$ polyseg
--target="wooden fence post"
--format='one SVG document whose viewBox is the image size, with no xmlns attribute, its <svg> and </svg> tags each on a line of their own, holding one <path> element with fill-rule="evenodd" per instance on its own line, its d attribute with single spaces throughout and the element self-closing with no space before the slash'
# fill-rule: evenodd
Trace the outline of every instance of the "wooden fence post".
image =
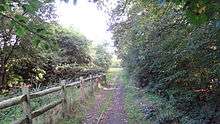
<svg viewBox="0 0 220 124">
<path fill-rule="evenodd" d="M 92 79 L 92 75 L 89 76 L 90 80 L 90 84 L 91 90 L 91 95 L 93 95 L 94 91 L 94 82 L 93 84 L 94 81 Z"/>
<path fill-rule="evenodd" d="M 95 78 L 96 82 L 96 87 L 101 88 L 100 80 L 100 76 L 98 75 L 96 75 L 96 80 Z"/>
<path fill-rule="evenodd" d="M 66 87 L 65 82 L 63 79 L 61 82 L 62 89 L 61 87 L 62 97 L 62 117 L 65 118 L 66 117 L 68 112 L 67 108 L 68 108 L 67 104 L 67 100 Z"/>
<path fill-rule="evenodd" d="M 84 81 L 83 77 L 80 77 L 80 98 L 82 103 L 83 99 L 85 99 L 85 95 L 84 86 Z"/>
<path fill-rule="evenodd" d="M 23 95 L 27 96 L 26 97 L 22 104 L 23 112 L 24 114 L 27 119 L 26 123 L 28 124 L 32 124 L 31 110 L 30 101 L 29 89 L 27 85 L 26 87 L 25 84 L 22 88 L 22 91 Z"/>
<path fill-rule="evenodd" d="M 107 79 L 106 74 L 103 74 L 103 79 L 104 77 L 103 81 L 104 79 L 105 84 L 107 84 Z"/>
</svg>

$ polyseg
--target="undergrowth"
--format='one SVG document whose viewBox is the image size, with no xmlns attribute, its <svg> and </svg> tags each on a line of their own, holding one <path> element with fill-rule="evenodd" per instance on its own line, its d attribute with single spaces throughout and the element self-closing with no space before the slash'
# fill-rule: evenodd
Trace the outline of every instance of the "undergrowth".
<svg viewBox="0 0 220 124">
<path fill-rule="evenodd" d="M 119 75 L 121 72 L 122 68 L 109 68 L 108 72 L 107 73 L 107 80 L 109 84 L 113 83 L 114 82 L 114 78 L 117 77 L 114 75 Z"/>
<path fill-rule="evenodd" d="M 179 115 L 178 111 L 168 102 L 166 100 L 155 94 L 148 92 L 144 89 L 139 89 L 133 85 L 135 84 L 133 82 L 128 79 L 128 75 L 125 73 L 122 74 L 124 84 L 125 86 L 125 109 L 127 113 L 128 117 L 128 123 L 131 124 L 174 124 L 178 123 L 177 118 Z"/>
<path fill-rule="evenodd" d="M 128 123 L 131 124 L 138 123 L 142 123 L 146 122 L 144 120 L 144 114 L 142 113 L 138 104 L 138 102 L 135 96 L 139 95 L 138 94 L 138 90 L 130 83 L 129 84 L 128 76 L 123 73 L 123 75 L 122 76 L 125 87 L 125 94 L 124 92 L 125 96 L 125 110 L 127 114 L 128 118 Z"/>
<path fill-rule="evenodd" d="M 82 123 L 85 118 L 87 110 L 95 103 L 95 98 L 93 94 L 91 94 L 91 89 L 90 87 L 86 87 L 85 89 L 86 95 L 85 93 L 86 97 L 87 98 L 82 101 L 80 101 L 80 96 L 79 98 L 80 91 L 78 88 L 77 92 L 76 90 L 74 95 L 73 93 L 71 97 L 71 91 L 70 93 L 69 91 L 70 95 L 66 95 L 70 98 L 67 98 L 71 101 L 68 103 L 72 103 L 69 106 L 69 110 L 70 110 L 68 114 L 69 116 L 64 119 L 61 120 L 57 123 L 60 124 L 77 124 Z M 95 89 L 96 92 L 98 92 L 99 88 Z"/>
<path fill-rule="evenodd" d="M 64 119 L 57 123 L 60 124 L 78 124 L 82 123 L 85 118 L 86 114 L 86 110 L 88 110 L 88 108 L 94 104 L 94 97 L 92 97 L 88 99 L 83 102 L 79 102 L 81 101 L 79 100 L 72 104 L 71 109 L 72 107 L 74 111 L 72 111 L 71 115 L 67 118 Z"/>
</svg>

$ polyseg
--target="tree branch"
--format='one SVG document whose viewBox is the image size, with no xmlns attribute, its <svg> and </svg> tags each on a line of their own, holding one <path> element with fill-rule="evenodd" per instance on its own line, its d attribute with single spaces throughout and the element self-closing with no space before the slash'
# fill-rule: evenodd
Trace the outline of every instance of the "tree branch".
<svg viewBox="0 0 220 124">
<path fill-rule="evenodd" d="M 19 25 L 23 27 L 30 32 L 42 39 L 46 41 L 53 41 L 51 40 L 53 39 L 48 39 L 48 38 L 42 35 L 41 35 L 34 31 L 30 29 L 27 25 L 23 24 L 12 17 L 9 16 L 2 13 L 0 13 L 1 15 L 9 19 L 10 19 Z M 51 42 L 49 42 L 49 46 L 52 47 L 50 43 Z"/>
<path fill-rule="evenodd" d="M 17 38 L 16 41 L 14 45 L 13 45 L 11 50 L 7 57 L 5 58 L 4 63 L 8 63 L 7 62 L 10 58 L 14 50 L 16 45 L 18 42 Z"/>
</svg>

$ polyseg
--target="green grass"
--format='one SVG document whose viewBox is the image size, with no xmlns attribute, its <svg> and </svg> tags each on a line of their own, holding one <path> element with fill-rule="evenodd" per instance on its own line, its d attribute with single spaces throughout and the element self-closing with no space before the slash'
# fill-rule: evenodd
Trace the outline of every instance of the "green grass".
<svg viewBox="0 0 220 124">
<path fill-rule="evenodd" d="M 85 100 L 84 104 L 79 102 L 75 103 L 74 107 L 76 110 L 73 116 L 69 118 L 67 118 L 59 122 L 59 124 L 78 124 L 82 123 L 86 116 L 87 111 L 88 111 L 90 107 L 91 109 L 91 106 L 93 106 L 95 102 L 95 98 L 93 96 L 92 98 Z M 99 110 L 97 114 L 100 116 L 102 113 L 106 112 L 108 108 L 111 104 L 112 97 L 113 93 L 112 92 L 108 92 L 110 93 L 107 96 L 106 101 L 102 104 L 100 109 Z"/>
<path fill-rule="evenodd" d="M 107 97 L 105 102 L 101 105 L 99 112 L 99 116 L 100 115 L 105 112 L 107 111 L 107 110 L 110 106 L 112 102 L 113 94 L 112 90 L 111 92 L 110 90 L 109 92 L 106 97 Z"/>
<path fill-rule="evenodd" d="M 162 122 L 167 119 L 174 119 L 178 116 L 178 112 L 172 105 L 172 104 L 161 97 L 155 94 L 148 92 L 146 92 L 146 89 L 138 90 L 134 85 L 134 83 L 129 80 L 127 75 L 125 73 L 122 75 L 125 88 L 125 107 L 128 117 L 128 123 L 131 124 L 135 123 L 142 124 L 156 124 Z M 154 108 L 156 110 L 153 112 L 151 112 L 151 115 L 147 117 L 147 119 L 144 118 L 144 114 L 141 110 L 140 102 L 142 102 L 142 104 L 146 104 L 146 106 L 150 106 Z"/>
<path fill-rule="evenodd" d="M 95 103 L 95 99 L 94 95 L 91 94 L 91 88 L 89 87 L 85 87 L 86 97 L 86 98 L 82 103 L 80 100 L 80 89 L 73 88 L 69 88 L 67 91 L 67 96 L 69 101 L 68 102 L 70 103 L 69 107 L 70 112 L 69 113 L 69 117 L 66 118 L 59 121 L 58 124 L 77 124 L 82 123 L 86 115 L 87 110 Z M 98 92 L 98 89 L 95 89 L 95 92 Z"/>
<path fill-rule="evenodd" d="M 68 108 L 70 115 L 72 115 L 70 120 L 68 119 L 63 119 L 62 121 L 61 115 L 61 111 L 59 111 L 59 113 L 55 115 L 54 116 L 53 109 L 52 109 L 49 111 L 34 119 L 32 120 L 36 123 L 44 123 L 53 119 L 53 121 L 58 121 L 61 117 L 61 124 L 65 123 L 69 124 L 70 123 L 72 124 L 82 122 L 85 116 L 86 109 L 90 107 L 94 102 L 94 96 L 91 95 L 91 89 L 90 87 L 86 87 L 85 90 L 86 94 L 86 98 L 87 98 L 83 104 L 79 102 L 80 91 L 81 90 L 75 87 L 69 87 L 71 88 L 67 88 L 67 99 L 70 108 Z M 0 111 L 0 124 L 10 124 L 11 122 L 16 120 L 22 117 L 22 110 L 21 105 L 17 105 L 12 107 L 1 110 Z M 42 97 L 36 98 L 31 100 L 31 105 L 32 111 L 36 110 L 50 103 L 59 99 L 60 99 L 60 93 L 58 92 L 55 93 L 46 95 Z M 59 105 L 57 108 L 57 109 L 61 110 Z M 99 89 L 95 89 L 96 91 L 97 93 Z"/>
<path fill-rule="evenodd" d="M 75 111 L 71 113 L 73 114 L 69 117 L 62 120 L 57 123 L 60 124 L 77 124 L 82 123 L 86 115 L 86 111 L 93 105 L 95 101 L 94 97 L 92 97 L 86 100 L 82 103 L 81 104 L 80 100 L 76 101 L 73 105 L 72 103 L 72 107 L 74 110 Z"/>
<path fill-rule="evenodd" d="M 122 69 L 123 68 L 109 68 L 109 70 L 107 72 L 107 81 L 112 82 L 114 77 L 119 74 L 121 73 Z"/>
<path fill-rule="evenodd" d="M 140 124 L 148 124 L 144 119 L 144 115 L 140 110 L 140 108 L 137 102 L 135 97 L 138 95 L 138 91 L 136 87 L 131 83 L 129 81 L 128 76 L 124 74 L 122 74 L 123 81 L 125 86 L 125 110 L 127 114 L 128 118 L 128 123 L 131 124 L 137 123 Z"/>
<path fill-rule="evenodd" d="M 9 124 L 16 120 L 17 120 L 23 117 L 22 106 L 22 104 L 18 104 L 20 105 L 16 105 L 5 109 L 1 109 L 0 112 L 0 124 Z M 59 99 L 59 93 L 57 92 L 58 93 L 49 94 L 38 98 L 32 99 L 31 100 L 31 107 L 32 111 L 36 110 L 52 102 L 53 101 L 55 101 Z M 40 119 L 34 119 L 34 123 L 35 121 L 36 120 L 40 121 L 47 120 L 44 118 L 47 118 L 49 114 L 46 112 L 48 114 L 43 114 L 43 116 L 39 117 L 36 118 L 42 118 Z"/>
<path fill-rule="evenodd" d="M 58 124 L 78 124 L 82 123 L 86 116 L 87 111 L 88 111 L 90 107 L 91 109 L 91 106 L 93 106 L 95 102 L 95 98 L 93 97 L 88 99 L 83 103 L 78 102 L 80 101 L 75 102 L 73 106 L 75 109 L 75 111 L 72 116 L 64 119 L 59 122 Z M 108 108 L 111 104 L 113 93 L 114 92 L 109 92 L 109 94 L 107 96 L 106 100 L 101 106 L 97 114 L 100 116 L 102 113 L 106 112 Z"/>
<path fill-rule="evenodd" d="M 11 122 L 16 120 L 17 119 L 21 118 L 22 116 L 22 109 L 20 105 L 16 105 L 16 106 L 11 107 L 1 110 L 0 111 L 0 124 L 10 124 Z"/>
<path fill-rule="evenodd" d="M 147 90 L 140 90 L 134 86 L 134 83 L 129 80 L 128 77 L 121 69 L 117 68 L 112 68 L 108 70 L 107 78 L 108 76 L 108 81 L 113 81 L 113 79 L 117 74 L 119 78 L 122 78 L 118 80 L 123 80 L 125 87 L 125 91 L 124 95 L 125 99 L 124 98 L 125 106 L 125 110 L 127 114 L 128 118 L 128 123 L 131 124 L 153 124 L 162 122 L 163 120 L 175 118 L 178 114 L 174 107 L 168 102 L 159 96 L 155 94 L 148 92 L 144 92 Z M 72 117 L 63 120 L 58 124 L 75 124 L 82 123 L 84 118 L 85 118 L 86 110 L 91 107 L 94 103 L 94 96 L 93 99 L 87 99 L 85 103 L 81 104 L 80 102 L 76 102 L 76 103 L 72 105 L 75 109 L 75 111 Z M 144 118 L 144 114 L 141 110 L 140 102 L 148 104 L 149 106 L 153 106 L 155 109 L 152 116 L 151 116 L 146 119 Z M 102 113 L 106 112 L 110 105 L 112 100 L 113 92 L 109 92 L 109 94 L 105 97 L 107 97 L 105 102 L 103 103 L 102 104 L 97 114 L 100 116 Z M 76 94 L 78 94 L 78 91 L 76 91 Z"/>
<path fill-rule="evenodd" d="M 113 78 L 117 75 L 120 79 L 118 80 L 122 80 L 124 82 L 125 90 L 125 100 L 124 98 L 125 106 L 125 110 L 127 114 L 128 118 L 128 123 L 131 124 L 141 123 L 146 124 L 146 121 L 143 120 L 144 116 L 142 112 L 141 114 L 140 108 L 136 102 L 135 101 L 135 97 L 138 93 L 137 89 L 130 81 L 129 83 L 128 76 L 123 72 L 122 68 L 110 68 L 108 71 L 108 76 L 107 74 L 108 80 L 113 81 Z"/>
</svg>

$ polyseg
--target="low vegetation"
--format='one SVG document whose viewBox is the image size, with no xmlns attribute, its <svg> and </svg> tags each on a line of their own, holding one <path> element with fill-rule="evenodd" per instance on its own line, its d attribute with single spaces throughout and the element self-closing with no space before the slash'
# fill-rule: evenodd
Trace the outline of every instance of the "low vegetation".
<svg viewBox="0 0 220 124">
<path fill-rule="evenodd" d="M 131 124 L 138 122 L 139 123 L 143 123 L 145 122 L 144 117 L 144 113 L 141 112 L 141 107 L 139 105 L 139 98 L 137 98 L 137 97 L 139 93 L 139 92 L 135 86 L 129 81 L 128 75 L 127 75 L 124 73 L 123 75 L 121 71 L 121 76 L 122 76 L 125 87 L 125 91 L 124 95 L 125 99 L 124 98 L 125 106 L 125 110 L 127 114 L 128 118 L 128 123 Z"/>
<path fill-rule="evenodd" d="M 72 96 L 70 94 L 69 98 L 71 99 L 71 104 L 69 109 L 70 109 L 69 117 L 68 117 L 64 119 L 59 121 L 58 124 L 77 124 L 82 123 L 86 116 L 86 113 L 90 107 L 94 105 L 95 101 L 95 97 L 92 95 L 90 94 L 89 96 L 90 89 L 86 89 L 86 92 L 88 96 L 87 97 L 84 102 L 80 102 L 79 95 L 79 90 L 78 93 L 76 95 Z"/>
</svg>

